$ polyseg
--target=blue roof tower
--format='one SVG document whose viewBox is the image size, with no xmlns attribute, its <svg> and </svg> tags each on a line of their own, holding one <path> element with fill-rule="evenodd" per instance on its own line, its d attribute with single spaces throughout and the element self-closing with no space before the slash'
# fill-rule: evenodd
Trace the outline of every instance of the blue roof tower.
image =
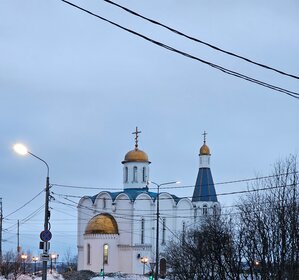
<svg viewBox="0 0 299 280">
<path fill-rule="evenodd" d="M 206 144 L 206 132 L 204 132 L 204 143 L 202 147 L 200 148 L 199 157 L 199 169 L 195 186 L 192 199 L 192 202 L 218 202 L 214 184 L 212 174 L 210 168 L 210 156 L 211 156 L 209 147 Z"/>
</svg>

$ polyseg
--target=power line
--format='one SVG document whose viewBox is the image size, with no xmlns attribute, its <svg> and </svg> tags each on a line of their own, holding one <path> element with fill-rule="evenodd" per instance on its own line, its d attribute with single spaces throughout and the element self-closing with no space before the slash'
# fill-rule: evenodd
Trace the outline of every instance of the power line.
<svg viewBox="0 0 299 280">
<path fill-rule="evenodd" d="M 281 188 L 290 187 L 294 187 L 294 184 L 289 184 L 285 185 L 273 186 L 269 186 L 262 188 L 252 189 L 237 191 L 228 192 L 220 193 L 214 195 L 215 197 L 231 195 L 243 194 L 247 193 L 251 193 L 255 192 L 271 190 Z M 183 199 L 200 198 L 213 197 L 213 196 L 208 194 L 208 195 L 191 196 L 187 196 L 181 197 L 178 199 Z M 159 200 L 175 200 L 170 194 L 170 197 L 160 197 Z M 52 193 L 52 194 L 57 195 L 61 195 L 67 198 L 68 197 L 70 197 L 70 195 L 57 194 L 53 192 Z M 137 200 L 142 200 L 147 201 L 150 199 L 146 198 L 140 198 Z M 128 197 L 129 198 L 125 199 L 124 198 L 121 200 L 126 200 L 131 201 L 132 199 Z M 82 198 L 84 197 L 77 196 L 77 198 Z M 90 198 L 89 196 L 85 196 L 86 198 Z M 297 183 L 296 186 L 297 187 L 298 187 Z M 160 193 L 160 195 L 162 194 L 164 193 Z"/>
<path fill-rule="evenodd" d="M 14 211 L 7 215 L 6 215 L 4 219 L 5 219 L 17 212 L 26 206 L 30 203 L 41 194 L 44 190 L 41 191 L 31 199 L 20 207 Z"/>
<path fill-rule="evenodd" d="M 186 34 L 173 28 L 155 20 L 144 16 L 130 9 L 112 1 L 108 0 L 102 0 L 104 1 L 115 6 L 120 8 L 127 12 L 143 19 L 154 24 L 162 27 L 178 35 L 179 35 L 196 42 L 207 46 L 217 51 L 219 51 L 231 56 L 236 57 L 250 63 L 261 67 L 278 73 L 292 78 L 299 79 L 299 77 L 295 75 L 287 73 L 283 71 L 266 65 L 252 60 L 240 55 L 234 53 L 230 51 L 227 51 L 209 43 L 199 39 Z"/>
<path fill-rule="evenodd" d="M 282 173 L 271 175 L 258 177 L 241 179 L 219 182 L 214 183 L 214 185 L 223 185 L 241 183 L 253 181 L 257 181 L 272 178 L 279 176 L 283 176 L 287 175 L 298 174 L 299 172 L 299 171 L 293 171 L 295 172 Z M 51 186 L 58 187 L 67 188 L 82 189 L 101 190 L 106 191 L 110 190 L 123 191 L 123 189 L 121 188 L 100 187 L 88 187 L 75 185 L 59 184 L 51 184 Z M 163 186 L 159 188 L 162 189 L 178 189 L 193 188 L 196 186 L 194 185 L 187 185 L 181 186 L 175 185 L 177 186 Z M 203 186 L 210 186 L 213 184 L 203 184 Z"/>
<path fill-rule="evenodd" d="M 226 74 L 245 80 L 273 90 L 287 95 L 296 99 L 299 99 L 299 92 L 292 91 L 270 84 L 254 78 L 248 76 L 237 72 L 221 66 L 207 61 L 195 56 L 177 49 L 168 45 L 152 39 L 142 34 L 128 28 L 122 26 L 114 22 L 96 14 L 90 11 L 72 3 L 68 1 L 64 0 L 59 0 L 82 11 L 102 20 L 119 28 L 126 31 L 163 48 L 181 55 L 200 62 L 218 70 Z"/>
</svg>

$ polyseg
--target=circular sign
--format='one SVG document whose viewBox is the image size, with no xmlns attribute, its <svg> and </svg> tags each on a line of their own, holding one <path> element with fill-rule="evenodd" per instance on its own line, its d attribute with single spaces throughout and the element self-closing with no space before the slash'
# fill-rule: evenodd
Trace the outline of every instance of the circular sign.
<svg viewBox="0 0 299 280">
<path fill-rule="evenodd" d="M 50 230 L 45 230 L 41 232 L 40 235 L 40 239 L 45 242 L 46 242 L 50 241 L 52 237 L 52 232 L 51 234 Z"/>
</svg>

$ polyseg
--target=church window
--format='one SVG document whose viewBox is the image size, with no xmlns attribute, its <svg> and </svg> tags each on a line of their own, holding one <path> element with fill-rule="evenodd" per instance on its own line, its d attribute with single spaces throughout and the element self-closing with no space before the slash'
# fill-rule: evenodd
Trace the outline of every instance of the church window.
<svg viewBox="0 0 299 280">
<path fill-rule="evenodd" d="M 146 167 L 143 167 L 143 182 L 146 182 Z"/>
<path fill-rule="evenodd" d="M 104 196 L 103 201 L 103 208 L 105 209 L 107 205 L 106 204 L 106 198 Z"/>
<path fill-rule="evenodd" d="M 204 205 L 203 208 L 203 214 L 205 217 L 208 213 L 208 209 L 207 205 Z"/>
<path fill-rule="evenodd" d="M 103 249 L 103 264 L 108 264 L 108 244 L 104 244 Z"/>
<path fill-rule="evenodd" d="M 166 236 L 166 218 L 163 218 L 162 223 L 162 244 L 165 244 Z"/>
<path fill-rule="evenodd" d="M 213 208 L 213 213 L 215 217 L 217 214 L 217 205 L 214 205 Z"/>
<path fill-rule="evenodd" d="M 90 244 L 87 244 L 87 264 L 91 264 L 91 249 Z"/>
<path fill-rule="evenodd" d="M 144 227 L 145 221 L 143 217 L 141 220 L 141 244 L 144 244 Z"/>
<path fill-rule="evenodd" d="M 133 182 L 138 182 L 137 177 L 137 168 L 135 165 L 133 168 Z"/>
<path fill-rule="evenodd" d="M 128 181 L 128 167 L 125 167 L 124 181 L 126 184 Z"/>
</svg>

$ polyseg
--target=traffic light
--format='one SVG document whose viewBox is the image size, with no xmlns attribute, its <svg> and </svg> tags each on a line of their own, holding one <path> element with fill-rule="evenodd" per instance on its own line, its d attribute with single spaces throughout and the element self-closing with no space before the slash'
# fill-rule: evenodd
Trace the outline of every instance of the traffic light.
<svg viewBox="0 0 299 280">
<path fill-rule="evenodd" d="M 153 280 L 153 278 L 152 271 L 149 275 L 149 280 Z"/>
</svg>

